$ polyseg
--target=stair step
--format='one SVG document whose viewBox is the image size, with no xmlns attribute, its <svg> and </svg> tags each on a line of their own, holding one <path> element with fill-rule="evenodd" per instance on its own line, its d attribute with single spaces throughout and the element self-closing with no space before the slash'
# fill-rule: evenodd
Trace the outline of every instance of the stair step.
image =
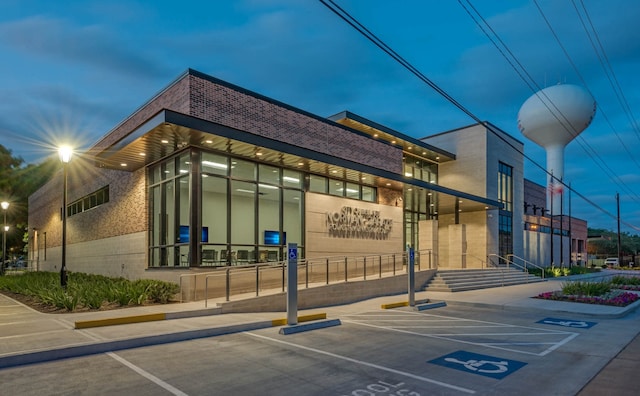
<svg viewBox="0 0 640 396">
<path fill-rule="evenodd" d="M 432 291 L 451 292 L 490 288 L 522 284 L 540 282 L 545 280 L 536 276 L 516 269 L 508 268 L 502 269 L 481 269 L 459 270 L 439 270 L 436 274 L 423 288 L 423 290 Z"/>
</svg>

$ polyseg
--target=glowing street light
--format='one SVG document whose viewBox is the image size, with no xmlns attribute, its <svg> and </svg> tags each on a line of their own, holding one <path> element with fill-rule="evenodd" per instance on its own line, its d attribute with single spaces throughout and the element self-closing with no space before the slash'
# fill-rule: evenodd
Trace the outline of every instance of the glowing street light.
<svg viewBox="0 0 640 396">
<path fill-rule="evenodd" d="M 3 240 L 2 259 L 0 262 L 0 273 L 4 272 L 5 259 L 6 255 L 6 234 L 9 229 L 9 227 L 7 224 L 6 215 L 7 217 L 7 211 L 10 205 L 10 203 L 6 201 L 2 201 L 0 205 L 3 210 L 4 214 L 4 225 L 3 229 L 4 231 L 3 236 Z"/>
<path fill-rule="evenodd" d="M 61 146 L 58 151 L 60 159 L 63 164 L 63 194 L 62 217 L 62 241 L 61 246 L 62 252 L 60 276 L 62 288 L 66 288 L 67 282 L 66 257 L 66 231 L 67 209 L 67 169 L 73 153 L 73 150 L 67 146 Z"/>
</svg>

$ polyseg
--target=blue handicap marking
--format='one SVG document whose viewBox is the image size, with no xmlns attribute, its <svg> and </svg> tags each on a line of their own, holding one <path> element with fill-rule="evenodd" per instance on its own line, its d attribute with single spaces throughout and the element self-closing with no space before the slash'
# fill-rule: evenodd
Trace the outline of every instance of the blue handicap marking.
<svg viewBox="0 0 640 396">
<path fill-rule="evenodd" d="M 585 321 L 564 319 L 550 318 L 545 318 L 535 323 L 547 324 L 572 328 L 581 328 L 588 329 L 592 327 L 598 323 L 596 322 L 589 322 Z"/>
<path fill-rule="evenodd" d="M 498 379 L 502 379 L 512 373 L 526 365 L 528 363 L 484 355 L 463 351 L 458 351 L 427 362 L 454 369 Z"/>
</svg>

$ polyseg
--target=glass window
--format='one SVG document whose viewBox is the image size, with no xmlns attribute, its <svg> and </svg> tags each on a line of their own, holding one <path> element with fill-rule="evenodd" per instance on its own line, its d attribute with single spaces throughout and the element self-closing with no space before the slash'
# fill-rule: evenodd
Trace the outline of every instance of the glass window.
<svg viewBox="0 0 640 396">
<path fill-rule="evenodd" d="M 299 190 L 289 190 L 285 189 L 283 192 L 283 230 L 286 234 L 286 237 L 282 244 L 284 245 L 284 242 L 294 242 L 303 245 L 302 224 L 304 215 L 303 210 L 303 192 Z"/>
<path fill-rule="evenodd" d="M 181 155 L 178 159 L 178 174 L 180 175 L 184 175 L 190 173 L 190 152 L 186 152 Z"/>
<path fill-rule="evenodd" d="M 260 184 L 259 189 L 258 201 L 259 206 L 258 210 L 259 216 L 258 232 L 259 244 L 273 244 L 281 238 L 273 238 L 274 235 L 280 232 L 280 193 L 281 189 L 267 185 Z"/>
<path fill-rule="evenodd" d="M 201 241 L 216 244 L 227 244 L 227 179 L 203 175 L 202 180 L 202 217 L 201 222 L 203 229 L 203 235 L 208 236 L 208 241 Z"/>
<path fill-rule="evenodd" d="M 326 194 L 327 192 L 327 178 L 320 176 L 314 175 L 310 175 L 309 180 L 309 191 L 314 192 L 322 193 Z"/>
<path fill-rule="evenodd" d="M 202 166 L 202 171 L 203 173 L 220 175 L 225 176 L 228 174 L 228 158 L 224 156 L 216 154 L 206 152 L 202 154 L 202 158 L 201 162 Z"/>
<path fill-rule="evenodd" d="M 242 160 L 236 159 L 231 159 L 231 176 L 234 178 L 248 180 L 256 180 L 256 167 L 254 163 Z"/>
<path fill-rule="evenodd" d="M 329 179 L 329 194 L 337 196 L 344 196 L 344 182 L 337 180 L 333 179 Z"/>
<path fill-rule="evenodd" d="M 259 167 L 259 181 L 263 183 L 267 183 L 276 185 L 280 185 L 280 169 L 276 167 L 260 164 Z"/>
<path fill-rule="evenodd" d="M 175 159 L 171 159 L 167 161 L 166 161 L 161 164 L 161 177 L 164 181 L 164 179 L 168 179 L 174 176 L 175 176 L 175 162 L 174 164 Z"/>
<path fill-rule="evenodd" d="M 303 180 L 301 172 L 285 169 L 283 171 L 283 183 L 282 183 L 285 187 L 298 188 L 302 188 L 302 180 Z"/>
<path fill-rule="evenodd" d="M 177 236 L 175 232 L 179 224 L 175 224 L 175 202 L 174 185 L 173 181 L 172 181 L 162 184 L 162 188 L 164 196 L 165 201 L 163 206 L 162 211 L 166 218 L 166 244 L 174 244 L 177 240 Z"/>
<path fill-rule="evenodd" d="M 359 199 L 360 197 L 360 187 L 358 184 L 346 182 L 346 197 L 352 198 L 355 199 Z"/>
<path fill-rule="evenodd" d="M 376 201 L 376 190 L 374 187 L 366 186 L 362 186 L 362 199 L 363 201 L 374 202 Z"/>
<path fill-rule="evenodd" d="M 252 183 L 237 181 L 231 181 L 231 242 L 237 244 L 255 244 L 255 207 L 256 185 Z"/>
<path fill-rule="evenodd" d="M 513 184 L 512 177 L 513 169 L 512 167 L 501 162 L 499 162 L 498 187 L 498 201 L 504 204 L 504 210 L 510 212 L 512 211 L 513 195 Z"/>
<path fill-rule="evenodd" d="M 151 227 L 150 225 L 151 235 L 151 245 L 156 246 L 164 244 L 161 238 L 162 234 L 161 232 L 163 220 L 162 202 L 161 191 L 161 186 L 153 186 L 150 191 L 150 206 L 149 210 L 151 218 L 150 219 Z"/>
</svg>

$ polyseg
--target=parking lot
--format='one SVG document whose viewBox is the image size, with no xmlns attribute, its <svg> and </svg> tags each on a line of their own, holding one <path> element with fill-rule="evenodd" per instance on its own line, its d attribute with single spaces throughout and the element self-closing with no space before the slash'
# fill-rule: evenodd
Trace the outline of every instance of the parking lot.
<svg viewBox="0 0 640 396">
<path fill-rule="evenodd" d="M 387 310 L 356 304 L 348 308 L 338 307 L 328 310 L 328 317 L 341 319 L 342 325 L 290 335 L 279 335 L 278 326 L 180 342 L 175 342 L 7 368 L 0 371 L 2 393 L 26 395 L 76 394 L 197 395 L 225 394 L 244 395 L 348 395 L 359 396 L 382 395 L 422 395 L 501 394 L 538 395 L 542 394 L 575 395 L 621 349 L 637 334 L 638 313 L 632 313 L 622 318 L 597 318 L 561 313 L 533 311 L 513 312 L 498 308 L 450 306 L 419 312 L 406 308 Z M 98 341 L 117 329 L 97 328 L 74 331 L 75 336 Z M 214 317 L 172 320 L 171 326 L 189 329 L 199 327 Z M 116 331 L 125 333 L 139 325 L 121 325 Z"/>
</svg>

